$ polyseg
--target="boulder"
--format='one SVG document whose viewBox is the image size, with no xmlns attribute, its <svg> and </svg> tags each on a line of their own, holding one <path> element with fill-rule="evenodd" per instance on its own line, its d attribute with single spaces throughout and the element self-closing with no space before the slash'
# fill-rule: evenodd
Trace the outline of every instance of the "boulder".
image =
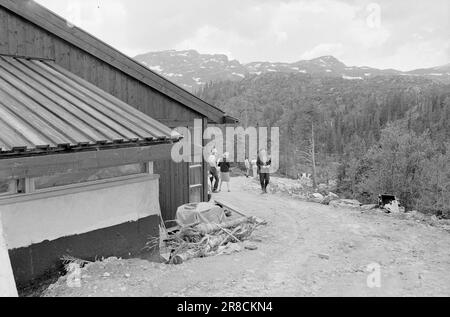
<svg viewBox="0 0 450 317">
<path fill-rule="evenodd" d="M 315 194 L 312 194 L 309 200 L 312 202 L 321 203 L 323 201 L 324 197 L 322 194 L 318 193 L 313 193 Z"/>
<path fill-rule="evenodd" d="M 330 206 L 337 208 L 342 208 L 360 210 L 361 204 L 358 202 L 360 201 L 349 200 L 345 200 L 347 199 L 341 200 L 334 200 L 329 203 Z"/>
<path fill-rule="evenodd" d="M 344 199 L 339 200 L 343 203 L 350 205 L 354 205 L 361 206 L 361 204 L 358 200 Z"/>
<path fill-rule="evenodd" d="M 335 199 L 339 199 L 339 196 L 336 194 L 332 192 L 329 192 L 328 196 L 329 196 Z"/>
<path fill-rule="evenodd" d="M 322 202 L 321 203 L 325 205 L 329 205 L 331 201 L 338 200 L 339 198 L 339 196 L 331 192 L 322 200 Z"/>
<path fill-rule="evenodd" d="M 375 204 L 370 204 L 368 205 L 362 205 L 361 208 L 362 211 L 367 211 L 375 209 L 379 206 Z"/>
<path fill-rule="evenodd" d="M 324 197 L 322 194 L 318 193 L 314 193 L 313 195 L 312 193 L 312 198 L 321 199 L 325 198 Z"/>
</svg>

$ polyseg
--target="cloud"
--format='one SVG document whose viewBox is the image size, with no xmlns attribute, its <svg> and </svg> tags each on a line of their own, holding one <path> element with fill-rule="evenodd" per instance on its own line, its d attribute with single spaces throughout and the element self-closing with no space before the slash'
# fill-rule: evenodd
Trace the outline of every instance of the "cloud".
<svg viewBox="0 0 450 317">
<path fill-rule="evenodd" d="M 64 17 L 73 16 L 77 9 L 79 18 L 76 22 L 84 29 L 131 56 L 150 51 L 170 49 L 195 49 L 201 52 L 226 53 L 243 62 L 258 61 L 296 61 L 303 58 L 312 58 L 322 55 L 334 55 L 349 65 L 366 65 L 383 68 L 398 68 L 403 70 L 449 63 L 450 27 L 450 4 L 449 0 L 433 0 L 433 4 L 425 0 L 377 0 L 219 0 L 164 0 L 37 0 Z"/>
<path fill-rule="evenodd" d="M 319 56 L 332 55 L 338 58 L 342 56 L 344 49 L 344 45 L 341 43 L 323 43 L 316 46 L 312 49 L 300 55 L 300 58 L 306 60 L 315 58 Z"/>
</svg>

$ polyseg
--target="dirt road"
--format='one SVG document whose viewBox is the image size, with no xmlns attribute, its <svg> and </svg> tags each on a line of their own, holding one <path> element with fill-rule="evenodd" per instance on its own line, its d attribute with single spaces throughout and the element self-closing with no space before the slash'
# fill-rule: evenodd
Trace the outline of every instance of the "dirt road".
<svg viewBox="0 0 450 317">
<path fill-rule="evenodd" d="M 244 178 L 232 178 L 232 193 L 224 192 L 217 196 L 247 211 L 249 215 L 253 215 L 266 219 L 270 224 L 259 229 L 254 235 L 254 241 L 259 250 L 201 259 L 195 259 L 179 266 L 170 266 L 138 260 L 109 261 L 91 266 L 82 276 L 81 287 L 67 287 L 64 279 L 47 291 L 45 296 L 450 296 L 450 232 L 412 220 L 400 219 L 375 211 L 363 213 L 357 211 L 345 210 L 292 199 L 286 196 L 269 194 L 263 195 L 250 186 L 249 180 Z M 368 266 L 376 271 L 369 273 Z"/>
</svg>

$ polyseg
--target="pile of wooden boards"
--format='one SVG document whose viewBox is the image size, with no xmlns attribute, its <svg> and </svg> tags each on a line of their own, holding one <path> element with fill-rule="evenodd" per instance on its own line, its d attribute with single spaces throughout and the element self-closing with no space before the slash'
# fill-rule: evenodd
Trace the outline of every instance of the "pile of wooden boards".
<svg viewBox="0 0 450 317">
<path fill-rule="evenodd" d="M 238 210 L 227 205 L 221 202 L 220 205 L 229 210 L 241 216 L 218 224 L 216 223 L 198 223 L 193 225 L 180 227 L 178 231 L 171 234 L 163 241 L 165 247 L 169 250 L 170 254 L 168 261 L 169 264 L 180 264 L 192 258 L 205 257 L 221 254 L 223 250 L 231 243 L 241 243 L 248 239 L 259 226 L 267 224 L 266 222 L 255 217 L 248 217 L 243 213 Z"/>
</svg>

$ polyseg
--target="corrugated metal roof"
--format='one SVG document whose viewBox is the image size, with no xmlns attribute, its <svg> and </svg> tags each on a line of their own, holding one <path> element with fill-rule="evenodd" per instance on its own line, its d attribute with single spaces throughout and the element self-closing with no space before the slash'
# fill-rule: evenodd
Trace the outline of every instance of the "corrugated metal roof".
<svg viewBox="0 0 450 317">
<path fill-rule="evenodd" d="M 218 124 L 223 123 L 224 112 L 215 106 L 208 103 L 152 71 L 148 68 L 83 30 L 75 26 L 69 25 L 67 20 L 57 15 L 41 5 L 34 1 L 26 0 L 0 0 L 0 5 L 6 9 L 47 31 L 57 37 L 84 51 L 143 83 L 179 102 L 183 105 L 207 117 L 213 122 Z"/>
<path fill-rule="evenodd" d="M 52 62 L 45 61 L 31 60 L 0 56 L 0 154 L 15 152 L 21 152 L 25 153 L 107 145 L 151 144 L 153 142 L 168 142 L 179 139 L 180 135 L 172 132 L 169 128 L 102 90 Z"/>
</svg>

